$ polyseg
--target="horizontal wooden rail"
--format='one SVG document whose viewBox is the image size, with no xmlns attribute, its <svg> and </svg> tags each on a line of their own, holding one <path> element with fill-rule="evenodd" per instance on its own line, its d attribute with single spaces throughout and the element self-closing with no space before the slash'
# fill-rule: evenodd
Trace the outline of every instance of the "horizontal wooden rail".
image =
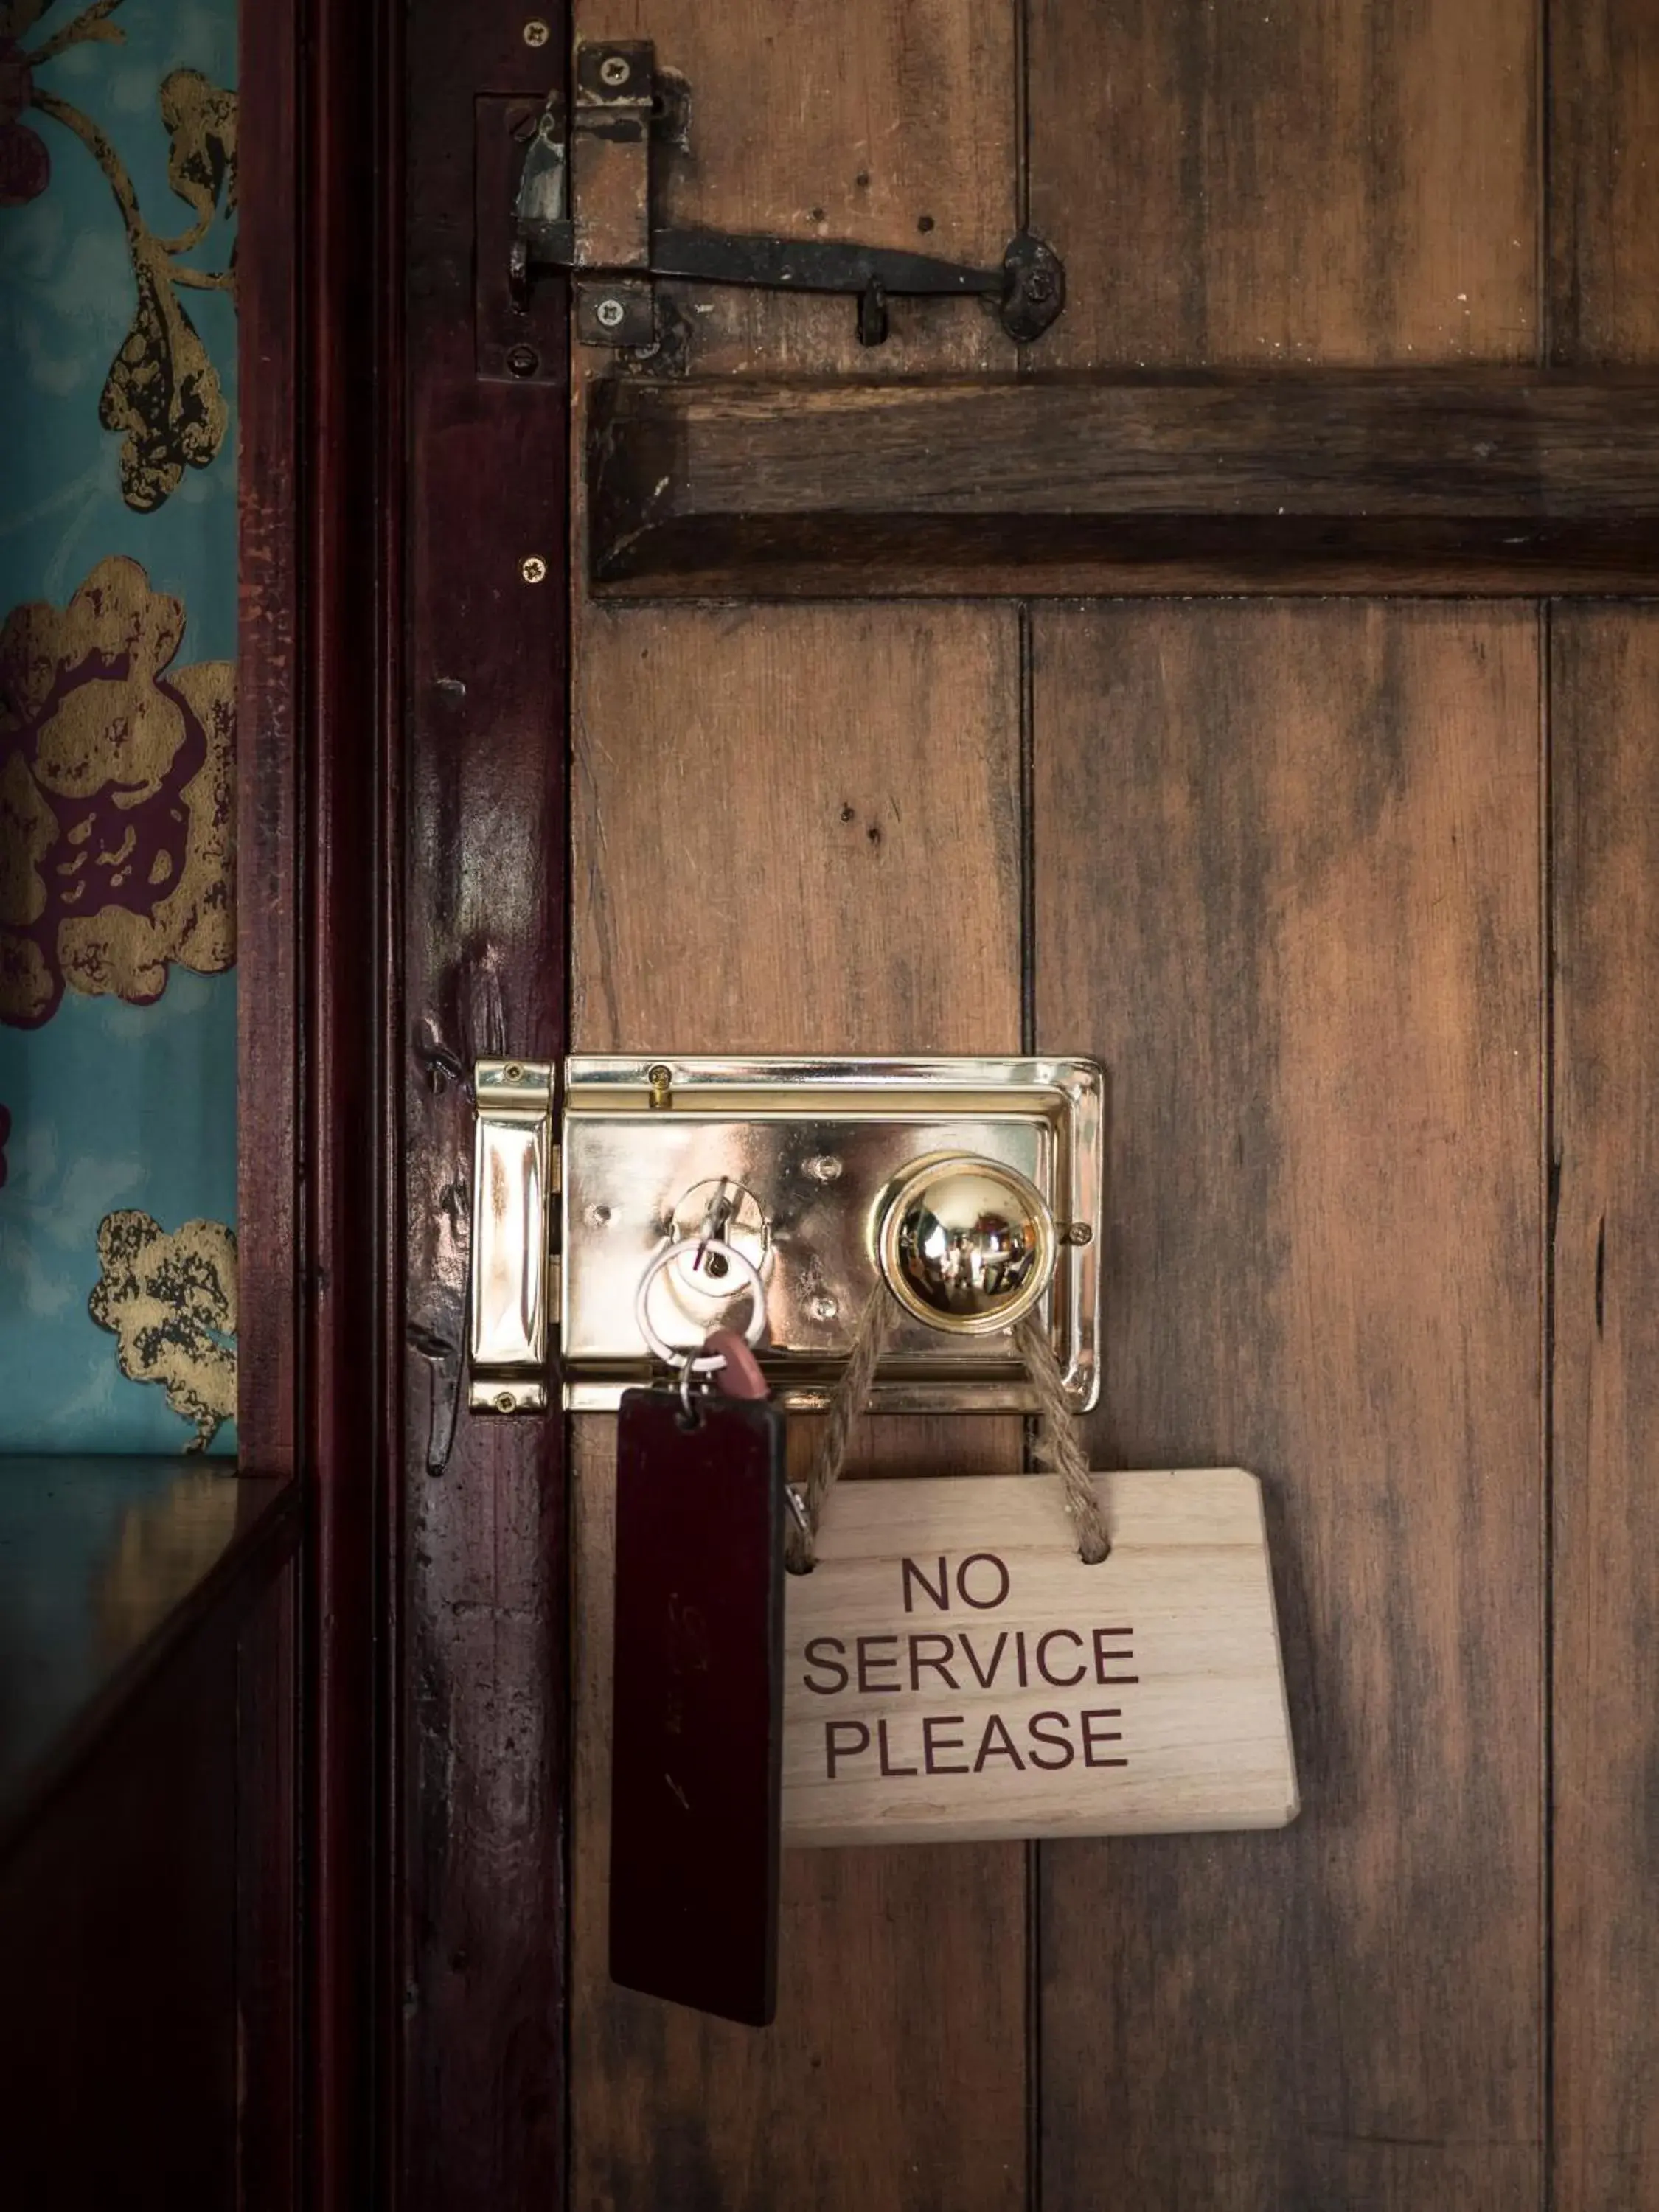
<svg viewBox="0 0 1659 2212">
<path fill-rule="evenodd" d="M 1224 374 L 958 381 L 613 382 L 590 427 L 592 581 L 603 592 L 643 597 L 1205 592 L 1659 593 L 1659 374 L 1477 368 L 1455 371 Z"/>
</svg>

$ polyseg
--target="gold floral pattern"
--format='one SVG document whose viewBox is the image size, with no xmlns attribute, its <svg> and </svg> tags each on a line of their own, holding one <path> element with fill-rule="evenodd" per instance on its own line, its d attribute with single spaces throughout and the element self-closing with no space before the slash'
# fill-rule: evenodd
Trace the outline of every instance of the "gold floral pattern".
<svg viewBox="0 0 1659 2212">
<path fill-rule="evenodd" d="M 145 1212 L 125 1209 L 105 1217 L 96 1239 L 101 1278 L 91 1293 L 88 1308 L 94 1322 L 117 1334 L 120 1370 L 131 1380 L 162 1385 L 171 1408 L 196 1426 L 190 1450 L 204 1450 L 235 1410 L 237 1307 L 236 1239 L 228 1225 L 204 1219 L 189 1221 L 170 1235 Z"/>
<path fill-rule="evenodd" d="M 234 964 L 234 663 L 204 662 L 168 672 L 186 626 L 180 602 L 153 591 L 137 562 L 115 556 L 99 563 L 63 611 L 40 602 L 15 609 L 0 630 L 0 1018 L 18 1026 L 37 1026 L 54 1012 L 65 988 L 149 1004 L 165 990 L 169 962 L 209 974 Z"/>
<path fill-rule="evenodd" d="M 44 10 L 46 0 L 0 0 L 0 207 L 21 205 L 46 190 L 52 176 L 48 150 L 37 132 L 21 120 L 26 110 L 50 118 L 82 141 L 109 182 L 125 229 L 137 295 L 135 319 L 107 375 L 99 405 L 104 428 L 122 434 L 120 472 L 124 501 L 137 511 L 154 511 L 177 489 L 185 467 L 206 467 L 221 451 L 229 416 L 220 380 L 179 295 L 186 289 L 234 291 L 234 260 L 223 270 L 202 270 L 181 258 L 203 242 L 222 206 L 228 215 L 236 205 L 236 98 L 193 70 L 174 70 L 159 86 L 160 113 L 169 139 L 168 182 L 195 219 L 175 238 L 159 236 L 142 212 L 127 169 L 112 141 L 94 120 L 39 81 L 38 70 L 70 46 L 92 40 L 119 43 L 125 34 L 109 20 L 124 0 L 97 0 L 38 50 L 26 52 L 19 41 Z"/>
</svg>

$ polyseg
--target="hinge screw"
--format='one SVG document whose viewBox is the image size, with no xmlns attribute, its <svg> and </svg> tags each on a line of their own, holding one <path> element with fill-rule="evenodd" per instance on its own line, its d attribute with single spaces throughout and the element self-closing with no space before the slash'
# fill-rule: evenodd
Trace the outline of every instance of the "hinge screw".
<svg viewBox="0 0 1659 2212">
<path fill-rule="evenodd" d="M 542 556 L 532 555 L 521 561 L 520 572 L 522 579 L 526 584 L 538 585 L 544 580 L 548 573 L 547 563 Z"/>
<path fill-rule="evenodd" d="M 601 327 L 611 331 L 618 328 L 624 319 L 625 309 L 623 302 L 613 296 L 607 296 L 599 301 L 595 308 L 595 318 Z"/>
<path fill-rule="evenodd" d="M 526 344 L 516 344 L 508 349 L 506 356 L 507 365 L 514 376 L 522 378 L 528 378 L 535 374 L 539 365 L 539 357 L 534 349 Z"/>
<path fill-rule="evenodd" d="M 672 1069 L 665 1064 L 657 1063 L 647 1069 L 647 1078 L 650 1089 L 650 1107 L 659 1111 L 668 1108 L 672 1100 Z"/>
<path fill-rule="evenodd" d="M 599 72 L 601 82 L 609 88 L 617 89 L 627 82 L 631 73 L 629 61 L 620 54 L 612 53 L 605 57 L 600 64 Z"/>
<path fill-rule="evenodd" d="M 512 1391 L 503 1391 L 497 1394 L 493 1401 L 495 1412 L 505 1414 L 512 1413 L 516 1409 L 516 1396 Z"/>
<path fill-rule="evenodd" d="M 524 43 L 532 48 L 540 48 L 548 43 L 551 36 L 549 24 L 542 19 L 530 19 L 524 24 L 522 33 Z"/>
</svg>

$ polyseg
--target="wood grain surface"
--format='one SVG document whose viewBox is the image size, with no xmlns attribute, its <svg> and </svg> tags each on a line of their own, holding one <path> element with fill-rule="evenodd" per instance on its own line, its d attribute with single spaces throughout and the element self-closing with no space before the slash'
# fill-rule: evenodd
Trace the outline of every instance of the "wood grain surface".
<svg viewBox="0 0 1659 2212">
<path fill-rule="evenodd" d="M 1218 372 L 1090 378 L 617 382 L 595 411 L 586 460 L 592 495 L 592 577 L 596 586 L 641 595 L 1169 592 L 1601 591 L 1659 586 L 1659 382 L 1641 373 L 1547 374 L 1499 367 L 1421 371 Z"/>
<path fill-rule="evenodd" d="M 1659 1625 L 1651 1565 L 1656 1526 L 1651 1475 L 1659 1420 L 1654 1390 L 1653 1136 L 1659 1048 L 1653 1004 L 1659 917 L 1656 897 L 1659 629 L 1652 608 L 1552 611 L 1547 719 L 1553 863 L 1549 908 L 1554 952 L 1554 1157 L 1559 1193 L 1552 1247 L 1553 1580 L 1553 2077 L 1555 2212 L 1648 2212 L 1659 2204 L 1659 2042 L 1649 1996 L 1658 1966 L 1651 1901 L 1659 1733 L 1648 1660 Z M 1659 363 L 1659 17 L 1645 0 L 1551 1 L 1549 319 L 1553 358 L 1575 363 Z"/>
<path fill-rule="evenodd" d="M 405 1891 L 398 1967 L 401 2135 L 388 2155 L 410 2212 L 557 2202 L 565 2185 L 566 1603 L 568 1569 L 562 1423 L 471 1417 L 462 1407 L 474 1060 L 513 1052 L 556 1060 L 565 1047 L 565 386 L 479 379 L 474 291 L 475 91 L 539 100 L 563 69 L 567 24 L 555 8 L 547 52 L 526 45 L 523 8 L 416 9 L 407 45 L 407 688 L 400 832 L 407 854 L 396 1081 L 403 1119 L 404 1335 L 398 1649 L 404 1730 L 397 1766 Z M 563 363 L 565 302 L 556 289 L 538 300 L 536 336 Z M 522 562 L 544 561 L 545 580 L 526 583 Z M 483 101 L 491 129 L 503 127 L 500 106 Z"/>
<path fill-rule="evenodd" d="M 1553 1883 L 1556 2203 L 1561 2212 L 1620 2212 L 1659 2205 L 1659 2028 L 1651 1999 L 1659 1960 L 1650 1877 L 1659 1842 L 1653 1784 L 1659 1741 L 1649 1658 L 1659 1637 L 1659 1507 L 1652 1477 L 1659 1440 L 1659 1258 L 1653 1237 L 1659 1137 L 1659 612 L 1584 609 L 1554 615 L 1551 671 L 1556 1145 L 1559 1197 L 1553 1236 L 1554 1758 Z"/>
<path fill-rule="evenodd" d="M 1043 2182 L 1049 2201 L 1304 2212 L 1358 2202 L 1402 2212 L 1510 2212 L 1541 2186 L 1540 1065 L 1537 623 L 1526 610 L 1257 606 L 1039 612 L 1034 617 L 1037 1042 L 1099 1052 L 1114 1078 L 1106 1408 L 1095 1433 L 1097 1466 L 1239 1459 L 1267 1481 L 1304 1810 L 1285 1835 L 1204 1843 L 1045 1846 L 1042 1920 Z M 1073 279 L 1052 358 L 1070 367 L 1392 367 L 1534 361 L 1539 343 L 1538 20 L 1528 0 L 1219 9 L 1037 0 L 1031 27 L 1031 203 Z"/>
<path fill-rule="evenodd" d="M 1280 1826 L 1296 1814 L 1297 1790 L 1259 1483 L 1237 1468 L 1122 1473 L 1095 1478 L 1113 1548 L 1104 1562 L 1083 1561 L 1059 1482 L 1032 1474 L 838 1485 L 828 1501 L 811 1573 L 787 1577 L 784 1655 L 783 1836 L 789 1845 L 1185 1832 Z"/>
<path fill-rule="evenodd" d="M 1002 1050 L 1018 1046 L 1018 795 L 1014 617 L 975 610 L 849 610 L 586 611 L 577 667 L 574 765 L 574 1036 L 579 1050 L 875 1052 L 945 1050 L 964 1035 Z M 968 2212 L 1023 2202 L 1025 2123 L 1024 1870 L 1018 1846 L 785 1855 L 778 2021 L 762 2037 L 612 1989 L 605 1967 L 613 1421 L 576 1423 L 575 1834 L 572 2039 L 574 2201 L 626 2208 L 931 2207 Z M 903 1472 L 1018 1466 L 1018 1423 L 870 1422 L 863 1446 Z"/>
<path fill-rule="evenodd" d="M 247 2118 L 265 2186 L 304 2188 L 320 2212 L 362 2202 L 376 2153 L 393 1881 L 380 1813 L 389 1751 L 385 1620 L 388 1345 L 396 1330 L 397 1260 L 389 1249 L 387 1132 L 397 1111 L 382 1080 L 392 968 L 385 923 L 392 873 L 385 834 L 398 659 L 391 585 L 400 514 L 387 396 L 398 380 L 392 273 L 384 254 L 402 183 L 386 136 L 396 87 L 383 0 L 343 10 L 319 0 L 274 0 L 243 11 L 238 167 L 244 188 L 239 258 L 238 1008 L 239 1463 L 245 1475 L 290 1478 L 307 1492 L 300 1644 L 288 1654 L 306 1684 L 306 1768 L 293 1782 L 303 1835 L 270 1863 L 306 1886 L 286 1906 L 303 1932 L 304 1974 L 273 2016 L 298 2039 L 302 2079 L 265 2060 L 271 2100 Z M 269 1975 L 294 1974 L 293 1956 L 265 1960 Z"/>
<path fill-rule="evenodd" d="M 658 66 L 685 78 L 691 100 L 685 150 L 670 153 L 657 219 L 669 225 L 906 247 L 981 265 L 999 261 L 1017 225 L 1015 10 L 964 6 L 958 0 L 576 0 L 577 36 L 651 39 Z M 858 345 L 853 299 L 780 297 L 735 287 L 672 284 L 659 289 L 674 310 L 692 374 L 826 372 L 916 373 L 1012 366 L 1015 349 L 979 301 L 894 301 L 888 343 L 874 350 Z M 610 373 L 603 352 L 581 359 L 590 376 Z"/>
<path fill-rule="evenodd" d="M 1432 0 L 1403 9 L 1385 0 L 1263 0 L 1262 6 L 1212 6 L 1207 0 L 1029 0 L 1031 222 L 1066 261 L 1069 303 L 1039 349 L 1043 368 L 1351 365 L 1533 360 L 1536 351 L 1538 16 L 1534 0 Z"/>
<path fill-rule="evenodd" d="M 1021 1858 L 1007 1849 L 812 1854 L 787 1866 L 781 2024 L 760 2042 L 612 1991 L 603 1975 L 605 1744 L 609 1424 L 579 1426 L 572 2109 L 574 2201 L 655 2207 L 1085 2205 L 1509 2212 L 1548 2186 L 1553 2094 L 1560 2212 L 1656 2202 L 1639 1922 L 1649 1725 L 1632 1656 L 1650 1632 L 1632 1551 L 1644 1433 L 1630 1097 L 1646 1078 L 1640 1002 L 1614 945 L 1640 894 L 1649 617 L 1606 611 L 1558 618 L 1492 605 L 842 609 L 600 606 L 579 592 L 573 754 L 574 1041 L 588 1049 L 1013 1049 L 1024 981 L 1042 1046 L 1100 1053 L 1115 1080 L 1108 1401 L 1095 1431 L 1099 1463 L 1250 1461 L 1265 1473 L 1307 1810 L 1287 1836 L 1043 1848 L 1031 1958 Z M 1013 12 L 752 1 L 723 9 L 592 0 L 582 33 L 647 36 L 692 85 L 691 132 L 665 195 L 674 221 L 997 254 L 1021 198 L 1068 261 L 1068 312 L 1024 366 L 1050 369 L 1417 368 L 1649 360 L 1654 42 L 1642 0 L 1604 0 L 1573 18 L 1512 0 L 1236 9 L 1030 0 L 1022 112 Z M 878 356 L 855 348 L 849 304 L 663 286 L 674 349 L 698 379 L 1009 373 L 1011 349 L 971 305 L 900 302 Z M 1559 1137 L 1577 1130 L 1581 1184 L 1562 1156 L 1551 1467 L 1543 1431 L 1548 1125 L 1540 869 L 1552 850 Z M 1008 1463 L 1006 1428 L 874 1426 L 864 1449 L 905 1472 Z M 1547 1527 L 1555 1541 L 1554 1790 L 1587 1793 L 1554 1838 L 1554 2076 L 1544 1898 Z M 578 438 L 607 356 L 579 354 Z M 961 581 L 917 543 L 911 588 Z M 1555 726 L 1544 776 L 1538 700 L 1547 686 Z M 733 587 L 705 544 L 700 588 Z"/>
<path fill-rule="evenodd" d="M 1648 0 L 1546 0 L 1550 70 L 1549 126 L 1550 178 L 1546 323 L 1551 361 L 1570 364 L 1659 362 L 1659 167 L 1652 151 L 1659 130 L 1659 17 Z"/>
<path fill-rule="evenodd" d="M 1011 610 L 615 612 L 577 598 L 575 611 L 573 1033 L 579 1049 L 883 1051 L 1019 1048 L 1019 884 L 1017 622 Z M 577 1424 L 576 1770 L 572 2015 L 574 2201 L 641 2211 L 759 2212 L 810 2203 L 817 2212 L 998 2212 L 1024 2201 L 1026 2141 L 1025 1868 L 1018 1846 L 786 1856 L 777 2024 L 762 2038 L 612 1990 L 604 1974 L 606 1747 L 611 1423 Z M 645 35 L 691 86 L 690 149 L 671 168 L 664 213 L 675 222 L 909 244 L 962 258 L 998 257 L 1015 226 L 1013 14 L 926 0 L 898 10 L 882 1 L 750 0 L 715 9 L 681 0 L 583 0 L 581 35 Z M 1014 350 L 977 302 L 896 302 L 890 342 L 873 356 L 856 344 L 853 302 L 663 286 L 697 374 L 1009 368 Z M 1018 1424 L 869 1423 L 860 1450 L 899 1468 L 1018 1465 Z M 578 354 L 579 410 L 611 362 Z"/>
<path fill-rule="evenodd" d="M 1091 1423 L 1095 1465 L 1204 1464 L 1235 1454 L 1265 1480 L 1304 1801 L 1302 1819 L 1279 1837 L 1044 1847 L 1042 1915 L 1043 2185 L 1059 2204 L 1113 2199 L 1236 2212 L 1354 2203 L 1504 2212 L 1536 2197 L 1540 2122 L 1540 1067 L 1535 617 L 1523 611 L 1328 606 L 1094 608 L 1044 618 L 1035 665 L 1038 1043 L 1097 1053 L 1113 1077 L 1104 1407 Z"/>
</svg>

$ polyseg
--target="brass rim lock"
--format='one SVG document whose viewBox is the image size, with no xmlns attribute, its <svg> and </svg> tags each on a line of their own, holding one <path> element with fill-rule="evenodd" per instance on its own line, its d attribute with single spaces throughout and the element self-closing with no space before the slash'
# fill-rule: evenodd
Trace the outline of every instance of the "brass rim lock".
<svg viewBox="0 0 1659 2212">
<path fill-rule="evenodd" d="M 752 1336 L 775 1400 L 790 1411 L 823 1410 L 846 1367 L 870 1302 L 885 1288 L 897 1304 L 870 1397 L 878 1412 L 1030 1412 L 1036 1401 L 1014 1328 L 1035 1316 L 1051 1344 L 1072 1404 L 1085 1411 L 1097 1397 L 1104 1073 L 1092 1061 L 1068 1059 L 670 1059 L 580 1055 L 563 1064 L 486 1060 L 477 1067 L 469 1405 L 481 1413 L 616 1410 L 624 1390 L 698 1355 L 711 1328 L 738 1328 Z"/>
</svg>

